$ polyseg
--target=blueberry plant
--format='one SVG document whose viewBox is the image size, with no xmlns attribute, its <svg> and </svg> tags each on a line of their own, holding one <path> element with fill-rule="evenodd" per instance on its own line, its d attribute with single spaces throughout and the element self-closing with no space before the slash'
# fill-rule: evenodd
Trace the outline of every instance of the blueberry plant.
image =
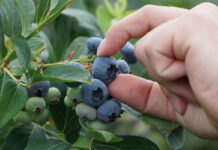
<svg viewBox="0 0 218 150">
<path fill-rule="evenodd" d="M 98 47 L 103 39 L 104 31 L 112 24 L 133 11 L 126 11 L 126 0 L 119 0 L 113 5 L 107 0 L 104 1 L 105 5 L 99 6 L 96 10 L 96 17 L 85 9 L 85 1 L 61 0 L 1 0 L 0 3 L 0 150 L 99 150 L 159 150 L 159 147 L 153 142 L 144 136 L 128 135 L 128 133 L 121 135 L 105 130 L 94 128 L 89 124 L 94 122 L 99 121 L 106 126 L 115 122 L 121 118 L 123 113 L 128 113 L 133 115 L 146 124 L 157 127 L 162 134 L 171 149 L 180 149 L 184 143 L 184 133 L 183 128 L 174 123 L 144 115 L 122 103 L 117 99 L 110 96 L 107 87 L 119 74 L 130 73 L 147 78 L 149 77 L 137 60 L 134 53 L 134 46 L 130 41 L 125 45 L 117 55 L 109 57 L 96 57 Z"/>
</svg>

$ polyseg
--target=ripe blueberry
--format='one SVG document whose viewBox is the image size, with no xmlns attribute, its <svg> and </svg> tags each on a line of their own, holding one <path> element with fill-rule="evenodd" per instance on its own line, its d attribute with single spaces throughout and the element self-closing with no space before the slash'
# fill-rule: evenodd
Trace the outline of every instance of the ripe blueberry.
<svg viewBox="0 0 218 150">
<path fill-rule="evenodd" d="M 65 84 L 69 87 L 77 87 L 81 85 L 83 83 L 79 82 L 66 82 Z M 84 66 L 81 64 L 77 62 L 69 62 L 65 64 L 68 65 L 74 66 L 79 68 L 84 69 Z"/>
<path fill-rule="evenodd" d="M 120 74 L 128 74 L 130 72 L 130 68 L 127 62 L 123 60 L 117 60 L 118 68 L 119 69 L 118 72 Z"/>
<path fill-rule="evenodd" d="M 97 112 L 97 118 L 105 123 L 107 123 L 114 122 L 119 116 L 120 118 L 120 114 L 122 113 L 121 107 L 121 104 L 116 100 L 114 99 L 110 99 L 112 100 L 109 100 L 104 103 L 100 106 L 98 107 Z"/>
<path fill-rule="evenodd" d="M 96 110 L 95 108 L 88 105 L 84 103 L 81 103 L 77 105 L 75 109 L 75 111 L 78 117 L 79 116 L 81 118 L 85 120 L 95 120 L 96 118 Z"/>
<path fill-rule="evenodd" d="M 19 124 L 26 125 L 31 123 L 32 121 L 32 120 L 29 114 L 28 113 L 24 111 L 21 111 L 14 117 L 14 121 Z"/>
<path fill-rule="evenodd" d="M 43 98 L 37 97 L 31 97 L 31 99 L 30 97 L 25 105 L 25 108 L 28 113 L 34 113 L 38 114 L 37 113 L 39 114 L 46 106 L 45 100 Z"/>
<path fill-rule="evenodd" d="M 82 86 L 81 91 L 81 100 L 85 103 L 89 105 L 94 107 L 98 107 L 100 105 L 107 99 L 108 95 L 108 91 L 106 85 L 101 81 L 97 79 L 92 79 L 91 82 L 91 84 L 86 84 L 85 82 Z"/>
<path fill-rule="evenodd" d="M 60 91 L 56 88 L 55 87 L 51 87 L 51 89 L 50 87 L 48 93 L 45 98 L 45 99 L 48 104 L 57 104 L 60 100 L 61 95 Z"/>
<path fill-rule="evenodd" d="M 33 96 L 40 97 L 45 97 L 47 94 L 50 86 L 50 82 L 48 81 L 42 81 L 44 82 L 39 82 L 33 85 L 29 88 L 27 89 L 28 93 L 29 98 L 30 97 L 35 97 Z"/>
<path fill-rule="evenodd" d="M 118 72 L 118 66 L 116 60 L 112 57 L 97 57 L 94 62 L 92 70 L 92 73 L 93 77 L 100 80 L 106 84 L 109 84 L 116 76 Z"/>
<path fill-rule="evenodd" d="M 126 62 L 130 64 L 133 64 L 137 62 L 137 59 L 136 59 L 134 46 L 129 42 L 127 42 L 121 50 L 120 49 L 121 54 Z"/>
<path fill-rule="evenodd" d="M 97 50 L 99 46 L 103 39 L 98 37 L 91 37 L 93 38 L 89 38 L 87 41 L 87 46 L 88 50 L 87 53 L 90 54 L 91 53 L 96 54 L 97 52 Z"/>
</svg>

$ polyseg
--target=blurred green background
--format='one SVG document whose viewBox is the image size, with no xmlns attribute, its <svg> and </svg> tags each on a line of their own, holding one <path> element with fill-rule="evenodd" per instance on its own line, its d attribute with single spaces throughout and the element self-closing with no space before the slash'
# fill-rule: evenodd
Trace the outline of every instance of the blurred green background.
<svg viewBox="0 0 218 150">
<path fill-rule="evenodd" d="M 67 15 L 65 14 L 57 18 L 54 23 L 51 24 L 44 29 L 50 40 L 54 48 L 57 52 L 57 59 L 61 59 L 63 58 L 58 58 L 59 54 L 58 53 L 63 53 L 72 41 L 74 39 L 79 36 L 103 36 L 112 23 L 117 21 L 129 13 L 147 4 L 163 5 L 168 6 L 175 6 L 189 9 L 202 2 L 211 2 L 218 5 L 218 0 L 203 1 L 201 0 L 128 0 L 126 13 L 119 16 L 119 15 L 115 16 L 109 12 L 99 11 L 101 7 L 102 8 L 106 8 L 105 1 L 101 0 L 74 0 L 76 1 L 69 6 L 73 8 L 78 8 L 79 10 L 83 10 L 87 11 L 94 16 L 96 16 L 98 24 L 100 24 L 100 30 L 96 26 L 92 28 L 87 26 L 84 22 L 88 23 L 92 21 L 92 18 L 80 18 L 83 26 L 78 31 L 77 24 L 72 21 L 74 18 L 70 21 L 69 19 L 66 19 Z M 135 117 L 127 113 L 125 113 L 116 123 L 110 126 L 105 126 L 99 122 L 91 124 L 92 128 L 106 129 L 111 131 L 120 135 L 126 135 L 124 134 L 133 135 L 137 135 L 147 137 L 153 141 L 159 146 L 161 150 L 167 150 L 169 149 L 168 145 L 162 136 L 156 128 L 145 124 L 141 121 Z M 181 150 L 218 150 L 218 143 L 214 141 L 205 140 L 197 137 L 186 131 L 186 140 L 185 145 Z M 119 0 L 109 0 L 112 5 Z M 59 34 L 62 36 L 54 36 Z M 85 29 L 89 28 L 88 31 Z M 107 21 L 110 20 L 110 22 Z"/>
</svg>

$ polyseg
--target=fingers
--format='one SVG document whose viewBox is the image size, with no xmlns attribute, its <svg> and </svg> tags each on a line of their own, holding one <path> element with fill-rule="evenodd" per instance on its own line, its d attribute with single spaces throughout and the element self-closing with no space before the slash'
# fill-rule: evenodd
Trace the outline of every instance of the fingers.
<svg viewBox="0 0 218 150">
<path fill-rule="evenodd" d="M 123 19 L 117 23 L 113 25 L 112 26 L 107 33 L 106 32 L 105 38 L 99 47 L 98 54 L 100 56 L 110 56 L 116 54 L 124 45 L 130 38 L 142 37 L 144 35 L 150 30 L 163 23 L 167 21 L 175 18 L 187 12 L 187 10 L 186 9 L 171 7 L 155 6 L 151 5 L 147 5 L 134 13 Z"/>
<path fill-rule="evenodd" d="M 175 122 L 175 112 L 171 104 L 157 83 L 138 77 L 131 75 L 125 75 L 119 74 L 115 79 L 109 86 L 109 93 L 114 97 L 118 99 L 124 103 L 138 110 L 138 111 L 153 115 L 159 117 L 163 119 L 174 120 Z M 181 106 L 176 107 L 179 108 L 179 107 Z"/>
</svg>

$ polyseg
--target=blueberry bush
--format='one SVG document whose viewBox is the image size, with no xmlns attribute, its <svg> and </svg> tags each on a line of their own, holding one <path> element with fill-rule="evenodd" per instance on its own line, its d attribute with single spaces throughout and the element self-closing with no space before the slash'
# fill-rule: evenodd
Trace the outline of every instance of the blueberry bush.
<svg viewBox="0 0 218 150">
<path fill-rule="evenodd" d="M 131 40 L 121 49 L 120 53 L 110 57 L 96 57 L 98 47 L 104 37 L 104 34 L 111 25 L 134 11 L 128 9 L 127 1 L 123 0 L 111 1 L 107 0 L 101 1 L 101 5 L 97 5 L 96 1 L 79 0 L 1 0 L 0 3 L 0 150 L 115 150 L 161 150 L 159 143 L 145 135 L 140 135 L 130 134 L 127 129 L 126 134 L 119 134 L 109 128 L 115 124 L 127 114 L 131 115 L 143 124 L 156 132 L 158 131 L 168 145 L 171 150 L 175 150 L 179 149 L 184 145 L 185 141 L 184 129 L 177 124 L 142 114 L 133 109 L 111 96 L 106 86 L 113 81 L 118 74 L 129 73 L 149 79 L 151 79 L 147 73 L 136 59 L 134 52 L 134 44 L 137 40 Z M 125 126 L 125 123 L 120 122 L 119 126 Z"/>
</svg>

